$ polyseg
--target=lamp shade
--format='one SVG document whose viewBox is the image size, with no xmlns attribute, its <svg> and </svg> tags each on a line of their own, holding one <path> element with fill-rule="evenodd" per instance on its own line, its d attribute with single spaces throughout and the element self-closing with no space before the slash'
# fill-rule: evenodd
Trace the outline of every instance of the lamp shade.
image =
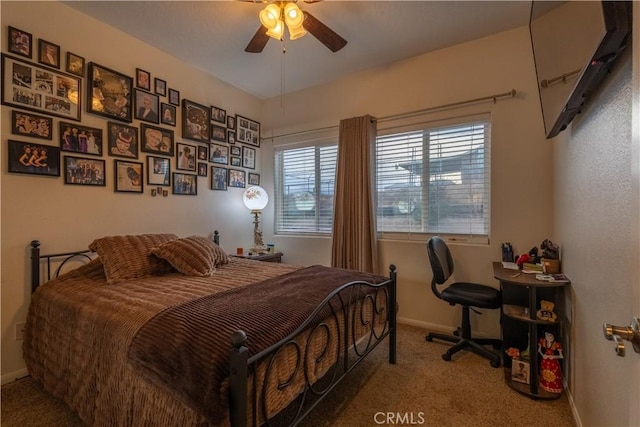
<svg viewBox="0 0 640 427">
<path fill-rule="evenodd" d="M 304 16 L 301 11 L 295 3 L 287 3 L 284 9 L 284 15 L 287 26 L 292 27 L 296 27 L 301 26 L 304 20 Z"/>
<path fill-rule="evenodd" d="M 265 189 L 259 186 L 251 186 L 246 189 L 243 194 L 243 202 L 245 206 L 249 209 L 253 211 L 259 211 L 263 209 L 267 206 L 268 200 L 268 195 Z"/>
<path fill-rule="evenodd" d="M 277 24 L 280 19 L 280 9 L 278 5 L 271 3 L 261 11 L 259 15 L 259 18 L 262 24 L 269 29 L 272 30 L 276 27 Z"/>
</svg>

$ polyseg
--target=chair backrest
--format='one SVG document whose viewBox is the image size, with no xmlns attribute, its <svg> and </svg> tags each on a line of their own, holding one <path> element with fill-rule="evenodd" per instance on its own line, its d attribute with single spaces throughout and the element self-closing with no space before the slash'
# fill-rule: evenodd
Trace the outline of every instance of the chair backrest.
<svg viewBox="0 0 640 427">
<path fill-rule="evenodd" d="M 437 236 L 432 236 L 427 243 L 427 251 L 433 275 L 431 286 L 434 293 L 439 299 L 441 296 L 436 285 L 442 285 L 447 281 L 453 272 L 454 268 L 453 260 L 449 249 L 444 240 Z"/>
</svg>

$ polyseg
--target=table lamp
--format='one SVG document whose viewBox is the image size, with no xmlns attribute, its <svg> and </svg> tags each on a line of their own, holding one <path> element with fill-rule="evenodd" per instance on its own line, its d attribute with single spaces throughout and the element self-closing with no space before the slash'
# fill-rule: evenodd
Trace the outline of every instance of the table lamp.
<svg viewBox="0 0 640 427">
<path fill-rule="evenodd" d="M 251 186 L 246 189 L 243 194 L 243 203 L 250 210 L 254 217 L 254 243 L 251 249 L 251 253 L 262 253 L 266 252 L 266 248 L 264 244 L 259 224 L 259 217 L 261 210 L 265 208 L 268 202 L 268 196 L 266 190 L 259 186 Z"/>
</svg>

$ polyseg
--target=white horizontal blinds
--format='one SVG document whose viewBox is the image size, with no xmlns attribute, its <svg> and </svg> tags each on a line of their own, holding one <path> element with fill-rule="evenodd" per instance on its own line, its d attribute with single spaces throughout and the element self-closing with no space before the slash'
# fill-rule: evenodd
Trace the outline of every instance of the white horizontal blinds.
<svg viewBox="0 0 640 427">
<path fill-rule="evenodd" d="M 443 126 L 426 128 L 422 130 L 379 136 L 377 142 L 378 231 L 385 232 L 454 234 L 474 236 L 487 236 L 489 229 L 490 158 L 490 127 L 488 118 L 474 121 Z"/>
<path fill-rule="evenodd" d="M 322 145 L 280 150 L 276 152 L 276 177 L 275 188 L 276 218 L 276 233 L 330 233 L 332 228 L 337 145 Z"/>
</svg>

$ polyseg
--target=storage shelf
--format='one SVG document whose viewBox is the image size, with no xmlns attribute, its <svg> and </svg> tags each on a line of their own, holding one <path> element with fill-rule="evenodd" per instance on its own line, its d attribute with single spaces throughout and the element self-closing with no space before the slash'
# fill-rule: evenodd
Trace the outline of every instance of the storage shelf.
<svg viewBox="0 0 640 427">
<path fill-rule="evenodd" d="M 559 323 L 556 321 L 550 321 L 534 319 L 530 319 L 530 315 L 528 312 L 528 308 L 522 306 L 507 304 L 503 304 L 503 311 L 504 315 L 517 320 L 526 322 L 530 323 L 541 324 L 546 324 L 553 325 Z"/>
<path fill-rule="evenodd" d="M 542 389 L 539 383 L 537 389 L 538 389 L 537 393 L 531 393 L 531 385 L 514 381 L 511 378 L 511 369 L 505 367 L 504 371 L 506 383 L 513 389 L 520 393 L 528 396 L 533 398 L 540 399 L 549 400 L 556 399 L 560 397 L 562 393 L 552 393 Z"/>
</svg>

